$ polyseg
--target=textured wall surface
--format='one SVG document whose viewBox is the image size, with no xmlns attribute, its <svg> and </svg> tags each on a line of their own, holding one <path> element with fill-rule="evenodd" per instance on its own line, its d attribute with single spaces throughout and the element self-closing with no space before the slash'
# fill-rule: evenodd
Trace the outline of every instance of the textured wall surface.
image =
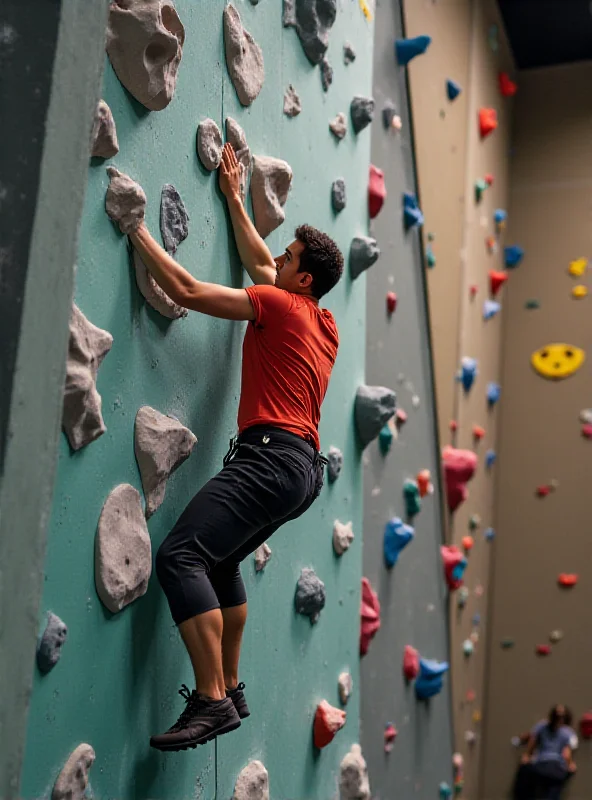
<svg viewBox="0 0 592 800">
<path fill-rule="evenodd" d="M 380 258 L 367 274 L 367 383 L 390 386 L 396 390 L 398 406 L 409 415 L 386 457 L 375 440 L 365 451 L 364 491 L 364 572 L 379 595 L 383 622 L 361 664 L 362 696 L 362 743 L 369 768 L 373 797 L 382 800 L 398 797 L 426 799 L 436 797 L 440 781 L 451 782 L 452 731 L 449 675 L 445 679 L 443 692 L 426 703 L 417 702 L 412 684 L 406 685 L 402 671 L 403 650 L 407 643 L 417 648 L 424 657 L 448 661 L 448 628 L 446 594 L 439 551 L 442 540 L 442 524 L 436 420 L 433 402 L 431 356 L 420 232 L 416 229 L 404 232 L 402 217 L 402 192 L 415 190 L 413 147 L 405 69 L 396 65 L 392 41 L 402 35 L 401 5 L 383 0 L 376 9 L 373 92 L 379 115 L 387 99 L 393 101 L 404 122 L 400 133 L 384 129 L 380 118 L 373 123 L 371 162 L 384 171 L 388 196 L 378 216 L 370 224 L 381 250 Z M 436 493 L 423 499 L 421 512 L 414 518 L 415 538 L 406 546 L 392 570 L 384 567 L 383 536 L 386 522 L 396 515 L 404 519 L 403 482 L 429 468 L 436 484 Z M 394 723 L 399 732 L 392 753 L 384 754 L 384 728 L 389 721 Z M 387 315 L 386 292 L 395 290 L 398 300 L 395 314 Z M 413 406 L 413 396 L 419 397 L 419 407 Z"/>
<path fill-rule="evenodd" d="M 495 549 L 485 747 L 486 753 L 480 799 L 496 800 L 507 795 L 518 757 L 510 745 L 511 737 L 528 729 L 557 702 L 569 704 L 577 718 L 590 707 L 589 681 L 592 646 L 587 632 L 592 601 L 589 530 L 590 524 L 589 475 L 592 443 L 581 436 L 580 410 L 591 407 L 592 383 L 589 360 L 592 338 L 588 297 L 577 301 L 570 292 L 577 283 L 592 289 L 589 270 L 579 279 L 567 273 L 571 260 L 591 256 L 592 162 L 590 131 L 592 66 L 588 63 L 521 73 L 515 114 L 508 236 L 526 249 L 525 261 L 512 275 L 507 304 L 503 343 L 504 402 L 501 409 L 500 474 L 497 494 L 499 538 Z M 530 353 L 551 342 L 565 342 L 587 350 L 588 360 L 576 374 L 562 381 L 547 381 L 530 368 Z M 567 795 L 572 799 L 589 797 L 592 780 L 589 743 L 584 742 L 576 755 L 579 770 Z M 549 632 L 558 629 L 565 633 L 548 658 L 537 658 L 534 647 L 549 641 Z M 561 590 L 556 583 L 559 572 L 579 572 L 579 583 L 573 590 Z M 557 490 L 544 499 L 535 497 L 535 487 L 555 479 L 559 482 Z M 513 650 L 501 650 L 500 641 L 508 636 L 516 640 Z M 525 310 L 524 303 L 531 298 L 540 300 L 539 310 Z"/>
<path fill-rule="evenodd" d="M 363 279 L 353 288 L 347 276 L 326 300 L 340 327 L 341 347 L 320 425 L 323 447 L 340 446 L 346 459 L 342 474 L 301 521 L 281 529 L 270 542 L 274 556 L 263 574 L 256 576 L 251 558 L 243 566 L 251 605 L 241 670 L 252 714 L 239 731 L 195 752 L 165 755 L 148 749 L 148 737 L 172 724 L 182 704 L 175 692 L 181 683 L 193 681 L 190 667 L 154 574 L 146 595 L 114 617 L 106 611 L 94 592 L 94 537 L 101 506 L 113 487 L 123 481 L 141 488 L 133 451 L 133 425 L 137 409 L 146 403 L 187 423 L 200 439 L 191 457 L 170 480 L 164 504 L 148 522 L 154 552 L 191 496 L 219 467 L 234 429 L 238 397 L 242 326 L 195 315 L 170 323 L 145 306 L 129 268 L 125 241 L 104 214 L 104 197 L 108 182 L 103 163 L 92 163 L 83 215 L 75 301 L 93 323 L 112 332 L 115 344 L 101 367 L 98 380 L 107 433 L 74 455 L 62 436 L 58 480 L 51 516 L 42 611 L 52 610 L 67 623 L 70 632 L 60 663 L 46 677 L 35 676 L 22 790 L 23 798 L 46 796 L 69 753 L 83 740 L 94 746 L 97 756 L 90 778 L 95 798 L 230 798 L 236 776 L 250 758 L 262 758 L 269 771 L 273 798 L 328 798 L 334 795 L 340 759 L 358 737 L 358 650 L 362 523 L 360 455 L 356 447 L 352 418 L 354 391 L 364 378 L 365 289 Z M 191 218 L 189 235 L 176 256 L 196 277 L 239 286 L 243 279 L 216 178 L 200 166 L 195 151 L 196 126 L 201 119 L 234 116 L 245 129 L 252 153 L 284 157 L 294 169 L 294 182 L 286 208 L 286 223 L 269 238 L 276 253 L 292 239 L 294 226 L 307 220 L 333 235 L 346 253 L 353 234 L 365 233 L 370 129 L 338 143 L 327 129 L 329 120 L 348 107 L 353 94 L 371 94 L 372 25 L 366 21 L 357 3 L 340 3 L 327 54 L 336 75 L 327 95 L 322 92 L 319 71 L 308 63 L 294 31 L 282 29 L 280 3 L 236 3 L 247 29 L 263 47 L 267 81 L 251 108 L 241 108 L 225 66 L 222 35 L 222 0 L 203 5 L 181 0 L 176 4 L 187 34 L 175 98 L 164 112 L 148 112 L 123 89 L 107 62 L 103 95 L 115 117 L 121 152 L 111 161 L 141 183 L 148 196 L 147 222 L 156 236 L 161 185 L 171 181 L 180 192 Z M 337 676 L 346 667 L 355 679 L 346 725 L 331 746 L 315 756 L 312 745 L 312 718 L 322 697 L 337 705 Z M 303 566 L 313 566 L 327 586 L 327 604 L 316 627 L 293 613 L 293 588 Z M 331 534 L 335 519 L 352 520 L 357 539 L 339 562 L 332 553 Z M 348 189 L 348 207 L 335 219 L 330 204 L 331 182 L 344 176 Z M 293 120 L 282 115 L 283 92 L 292 82 L 302 97 L 303 112 Z M 346 69 L 341 56 L 345 39 L 353 43 L 358 59 Z"/>
</svg>

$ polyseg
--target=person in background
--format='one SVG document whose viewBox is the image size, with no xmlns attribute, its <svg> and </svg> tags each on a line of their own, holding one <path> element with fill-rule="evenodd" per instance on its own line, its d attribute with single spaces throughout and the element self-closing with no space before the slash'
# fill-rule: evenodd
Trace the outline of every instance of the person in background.
<svg viewBox="0 0 592 800">
<path fill-rule="evenodd" d="M 571 726 L 572 714 L 566 706 L 559 704 L 552 707 L 546 720 L 542 720 L 535 725 L 529 735 L 525 753 L 522 757 L 514 788 L 514 800 L 559 800 L 566 782 L 576 772 L 576 765 L 572 755 L 578 744 L 577 735 Z"/>
</svg>

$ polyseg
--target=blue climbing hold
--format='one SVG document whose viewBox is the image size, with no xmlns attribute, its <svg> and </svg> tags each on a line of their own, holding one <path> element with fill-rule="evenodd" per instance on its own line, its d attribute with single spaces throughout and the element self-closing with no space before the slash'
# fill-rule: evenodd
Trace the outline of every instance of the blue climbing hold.
<svg viewBox="0 0 592 800">
<path fill-rule="evenodd" d="M 439 795 L 442 800 L 446 800 L 452 796 L 452 790 L 449 784 L 445 782 L 441 782 L 439 786 Z"/>
<path fill-rule="evenodd" d="M 501 387 L 499 383 L 493 382 L 489 382 L 487 385 L 486 395 L 488 404 L 491 406 L 495 405 L 499 401 L 501 394 Z"/>
<path fill-rule="evenodd" d="M 498 314 L 501 309 L 501 305 L 499 302 L 488 299 L 484 301 L 483 308 L 483 319 L 486 321 L 491 319 Z"/>
<path fill-rule="evenodd" d="M 422 35 L 413 38 L 403 39 L 397 39 L 395 42 L 395 52 L 398 63 L 403 66 L 407 65 L 411 60 L 417 56 L 425 53 L 432 40 L 430 36 Z"/>
<path fill-rule="evenodd" d="M 484 532 L 484 536 L 487 542 L 488 541 L 492 541 L 495 537 L 495 531 L 493 528 L 489 527 Z"/>
<path fill-rule="evenodd" d="M 392 431 L 390 427 L 387 422 L 380 431 L 379 436 L 379 445 L 382 453 L 384 454 L 388 453 L 391 447 L 394 436 Z"/>
<path fill-rule="evenodd" d="M 491 449 L 486 452 L 485 457 L 485 463 L 487 468 L 490 469 L 494 464 L 496 460 L 497 456 L 494 450 Z"/>
<path fill-rule="evenodd" d="M 414 227 L 423 225 L 424 219 L 422 212 L 418 205 L 415 195 L 408 193 L 403 193 L 403 211 L 405 228 L 408 229 Z"/>
<path fill-rule="evenodd" d="M 452 571 L 452 579 L 455 581 L 462 581 L 464 573 L 467 567 L 468 563 L 467 559 L 464 556 L 454 567 Z"/>
<path fill-rule="evenodd" d="M 454 101 L 462 91 L 462 87 L 458 83 L 451 79 L 448 79 L 446 82 L 447 96 L 450 101 Z"/>
<path fill-rule="evenodd" d="M 497 227 L 503 226 L 507 219 L 507 211 L 503 209 L 496 209 L 494 212 L 494 222 Z"/>
<path fill-rule="evenodd" d="M 449 670 L 449 664 L 446 662 L 439 662 L 435 660 L 420 658 L 420 671 L 415 683 L 415 690 L 417 699 L 428 699 L 441 691 L 443 686 L 443 675 Z"/>
<path fill-rule="evenodd" d="M 472 386 L 478 373 L 478 361 L 474 358 L 468 357 L 464 357 L 461 362 L 461 368 L 459 380 L 462 384 L 465 391 L 469 392 Z"/>
<path fill-rule="evenodd" d="M 473 615 L 472 622 L 473 626 L 477 626 L 479 625 L 481 621 L 481 617 L 479 612 L 477 612 Z"/>
<path fill-rule="evenodd" d="M 384 553 L 385 561 L 388 567 L 393 567 L 397 562 L 400 552 L 404 549 L 414 536 L 414 527 L 405 524 L 399 517 L 395 517 L 387 522 L 384 534 Z"/>
<path fill-rule="evenodd" d="M 521 262 L 523 258 L 524 254 L 524 249 L 517 245 L 513 245 L 511 246 L 507 246 L 504 248 L 505 260 L 505 266 L 508 268 L 514 268 L 518 266 Z"/>
</svg>

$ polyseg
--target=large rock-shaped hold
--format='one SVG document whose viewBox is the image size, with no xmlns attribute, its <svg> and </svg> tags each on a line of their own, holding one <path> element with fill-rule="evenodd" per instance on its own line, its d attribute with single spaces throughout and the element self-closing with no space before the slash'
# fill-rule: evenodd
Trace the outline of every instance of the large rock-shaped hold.
<svg viewBox="0 0 592 800">
<path fill-rule="evenodd" d="M 376 239 L 364 236 L 353 237 L 350 247 L 349 260 L 350 276 L 353 281 L 363 272 L 374 264 L 378 259 L 380 255 L 380 251 Z"/>
<path fill-rule="evenodd" d="M 118 153 L 119 149 L 115 123 L 112 113 L 107 103 L 101 99 L 97 104 L 91 136 L 91 156 L 107 159 L 112 157 Z"/>
<path fill-rule="evenodd" d="M 340 556 L 347 550 L 348 550 L 354 538 L 351 521 L 345 524 L 340 522 L 339 520 L 335 520 L 333 530 L 333 545 L 335 553 Z"/>
<path fill-rule="evenodd" d="M 355 96 L 352 100 L 350 106 L 350 113 L 354 130 L 357 134 L 371 123 L 374 115 L 374 102 L 373 98 L 361 96 Z"/>
<path fill-rule="evenodd" d="M 312 568 L 303 568 L 299 579 L 297 583 L 295 598 L 295 608 L 297 612 L 305 616 L 309 616 L 311 624 L 315 624 L 318 620 L 322 609 L 324 608 L 326 597 L 324 584 L 318 577 Z"/>
<path fill-rule="evenodd" d="M 161 195 L 160 218 L 160 228 L 165 250 L 169 255 L 174 255 L 180 243 L 188 237 L 188 225 L 189 217 L 180 194 L 172 184 L 165 184 L 162 189 Z"/>
<path fill-rule="evenodd" d="M 231 3 L 225 7 L 223 14 L 224 37 L 226 60 L 230 76 L 242 105 L 249 106 L 257 97 L 263 85 L 265 75 L 262 49 L 255 41 L 250 33 L 243 28 L 239 13 Z"/>
<path fill-rule="evenodd" d="M 97 593 L 102 602 L 112 613 L 116 613 L 146 592 L 152 567 L 151 544 L 141 504 L 140 493 L 129 484 L 121 484 L 110 493 L 102 509 L 95 540 L 95 581 Z"/>
<path fill-rule="evenodd" d="M 162 110 L 170 103 L 174 95 L 177 77 L 185 36 L 184 29 L 171 0 L 114 0 L 110 5 L 106 39 L 106 50 L 114 70 L 121 83 L 137 100 L 150 110 Z"/>
<path fill-rule="evenodd" d="M 101 397 L 96 388 L 96 381 L 98 370 L 104 358 L 111 349 L 113 338 L 110 333 L 95 326 L 87 319 L 77 306 L 73 304 L 69 327 L 69 340 L 63 408 L 62 425 L 73 450 L 78 450 L 100 437 L 106 430 L 101 411 Z"/>
<path fill-rule="evenodd" d="M 269 791 L 269 780 L 268 773 L 262 762 L 253 759 L 240 773 L 236 781 L 232 800 L 269 800 L 270 796 Z"/>
<path fill-rule="evenodd" d="M 89 778 L 89 772 L 95 760 L 95 751 L 89 744 L 82 743 L 71 754 L 58 777 L 52 791 L 51 800 L 82 800 L 85 795 Z"/>
<path fill-rule="evenodd" d="M 299 37 L 306 56 L 312 64 L 318 64 L 322 61 L 327 50 L 330 30 L 336 18 L 337 6 L 336 0 L 284 0 L 283 13 L 283 21 L 284 27 L 294 27 Z"/>
<path fill-rule="evenodd" d="M 37 664 L 40 671 L 45 674 L 51 670 L 57 663 L 61 657 L 62 647 L 66 640 L 67 636 L 67 627 L 63 621 L 56 615 L 48 611 L 46 628 L 38 644 L 37 653 Z"/>
<path fill-rule="evenodd" d="M 223 144 L 222 135 L 218 126 L 214 120 L 207 118 L 198 125 L 197 136 L 197 153 L 203 166 L 210 171 L 216 170 L 219 166 L 221 161 Z"/>
<path fill-rule="evenodd" d="M 369 215 L 371 219 L 376 217 L 380 211 L 383 205 L 387 195 L 383 171 L 372 164 L 371 163 L 369 173 L 368 197 L 369 209 Z"/>
<path fill-rule="evenodd" d="M 149 305 L 163 316 L 169 319 L 178 319 L 188 316 L 188 310 L 174 302 L 157 283 L 143 262 L 138 252 L 132 247 L 130 251 L 135 272 L 136 282 L 139 290 Z"/>
<path fill-rule="evenodd" d="M 370 800 L 371 796 L 366 762 L 362 755 L 361 749 L 359 744 L 353 744 L 350 750 L 341 761 L 340 768 L 339 791 L 339 800 Z"/>
<path fill-rule="evenodd" d="M 136 414 L 134 446 L 146 502 L 146 518 L 150 517 L 159 507 L 164 499 L 168 477 L 190 456 L 197 439 L 194 434 L 174 417 L 167 416 L 148 406 L 142 406 Z"/>
<path fill-rule="evenodd" d="M 415 692 L 418 699 L 426 700 L 440 692 L 443 686 L 443 675 L 448 671 L 449 667 L 448 662 L 439 662 L 435 660 L 420 658 L 420 672 L 415 682 Z"/>
<path fill-rule="evenodd" d="M 253 171 L 251 181 L 251 195 L 256 228 L 263 239 L 285 221 L 284 206 L 286 202 L 292 179 L 292 170 L 288 163 L 280 159 L 266 156 L 253 156 Z"/>
<path fill-rule="evenodd" d="M 251 154 L 244 131 L 240 125 L 231 117 L 227 117 L 225 123 L 227 142 L 233 146 L 237 160 L 241 166 L 240 193 L 243 205 L 245 201 L 247 188 L 251 173 L 252 165 Z"/>
<path fill-rule="evenodd" d="M 477 456 L 473 451 L 456 449 L 447 445 L 442 452 L 443 465 L 448 506 L 451 511 L 455 511 L 461 503 L 467 499 L 468 495 L 467 483 L 474 475 L 477 465 Z"/>
<path fill-rule="evenodd" d="M 367 652 L 372 639 L 380 627 L 380 603 L 367 578 L 363 577 L 362 580 L 361 605 L 360 610 L 361 619 L 360 640 L 360 655 L 364 656 Z"/>
<path fill-rule="evenodd" d="M 396 392 L 386 387 L 361 385 L 357 390 L 355 402 L 355 418 L 358 435 L 363 447 L 365 447 L 378 436 L 382 427 L 394 416 L 396 409 Z"/>
<path fill-rule="evenodd" d="M 345 725 L 346 719 L 346 712 L 330 705 L 326 700 L 322 700 L 318 705 L 316 710 L 313 727 L 313 739 L 315 747 L 321 749 L 329 744 L 333 739 L 338 731 Z"/>
<path fill-rule="evenodd" d="M 109 186 L 106 193 L 105 204 L 106 211 L 111 220 L 117 223 L 124 234 L 128 234 L 137 229 L 144 219 L 146 204 L 146 196 L 141 186 L 127 175 L 121 172 L 114 167 L 108 167 L 107 170 L 110 180 Z"/>
<path fill-rule="evenodd" d="M 327 456 L 327 467 L 329 482 L 332 483 L 338 478 L 343 466 L 343 455 L 340 449 L 334 446 L 330 446 Z"/>
</svg>

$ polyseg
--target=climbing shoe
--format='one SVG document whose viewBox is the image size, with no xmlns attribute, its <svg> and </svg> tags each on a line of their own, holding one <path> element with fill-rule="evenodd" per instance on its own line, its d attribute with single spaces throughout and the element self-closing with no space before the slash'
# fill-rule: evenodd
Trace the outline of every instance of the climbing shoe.
<svg viewBox="0 0 592 800">
<path fill-rule="evenodd" d="M 233 690 L 226 690 L 226 696 L 231 699 L 238 714 L 241 719 L 248 717 L 250 713 L 243 691 L 246 685 L 241 681 Z"/>
<path fill-rule="evenodd" d="M 222 734 L 232 731 L 239 727 L 241 722 L 232 700 L 228 697 L 222 700 L 214 700 L 200 694 L 196 691 L 191 692 L 184 684 L 178 693 L 184 698 L 186 706 L 176 723 L 163 734 L 150 737 L 150 746 L 163 751 L 177 751 L 195 747 L 211 740 Z"/>
</svg>

